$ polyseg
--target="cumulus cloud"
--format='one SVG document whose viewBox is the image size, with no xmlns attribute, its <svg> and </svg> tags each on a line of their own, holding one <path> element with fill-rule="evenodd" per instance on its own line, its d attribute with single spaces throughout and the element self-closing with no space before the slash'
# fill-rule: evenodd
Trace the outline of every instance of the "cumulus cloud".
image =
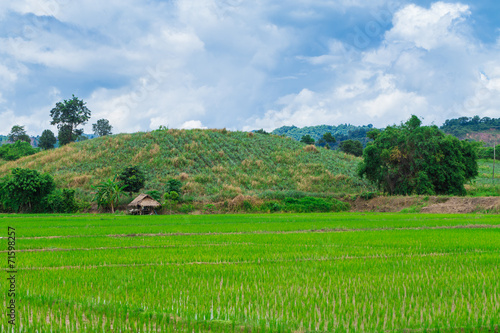
<svg viewBox="0 0 500 333">
<path fill-rule="evenodd" d="M 84 129 L 90 133 L 92 121 L 102 118 L 109 119 L 116 132 L 131 132 L 155 129 L 162 125 L 171 128 L 224 127 L 238 129 L 273 128 L 293 124 L 298 126 L 347 123 L 383 126 L 405 120 L 412 113 L 424 117 L 426 122 L 440 123 L 446 118 L 465 115 L 498 116 L 500 73 L 498 65 L 499 45 L 482 43 L 473 34 L 474 11 L 465 4 L 437 2 L 427 7 L 390 0 L 313 0 L 268 1 L 216 0 L 141 1 L 137 0 L 85 0 L 77 3 L 65 0 L 21 0 L 0 3 L 0 101 L 0 133 L 7 133 L 13 123 L 25 122 L 35 134 L 49 127 L 49 112 L 55 103 L 74 94 L 86 101 L 94 116 Z"/>
<path fill-rule="evenodd" d="M 411 4 L 400 9 L 394 15 L 391 29 L 387 31 L 378 47 L 349 53 L 352 46 L 338 40 L 331 40 L 328 54 L 302 59 L 332 72 L 332 78 L 325 89 L 307 90 L 277 100 L 276 104 L 281 108 L 268 110 L 264 115 L 250 118 L 246 128 L 261 128 L 271 129 L 281 126 L 294 124 L 298 126 L 325 124 L 351 123 L 360 125 L 370 123 L 380 127 L 406 120 L 412 113 L 424 118 L 424 122 L 441 124 L 446 118 L 477 115 L 499 117 L 498 105 L 500 98 L 496 92 L 500 78 L 495 59 L 500 55 L 497 45 L 487 47 L 472 37 L 467 20 L 471 13 L 468 5 L 438 2 L 426 8 Z M 488 79 L 480 74 L 482 70 L 487 72 Z"/>
</svg>

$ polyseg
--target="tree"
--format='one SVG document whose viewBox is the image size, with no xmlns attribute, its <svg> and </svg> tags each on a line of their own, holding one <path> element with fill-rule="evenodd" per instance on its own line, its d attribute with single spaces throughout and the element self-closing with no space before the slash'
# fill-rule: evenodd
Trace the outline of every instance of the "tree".
<svg viewBox="0 0 500 333">
<path fill-rule="evenodd" d="M 8 140 L 12 142 L 22 141 L 30 143 L 31 141 L 24 128 L 24 126 L 16 125 L 14 125 L 11 130 L 11 131 L 8 136 Z"/>
<path fill-rule="evenodd" d="M 168 180 L 166 185 L 165 188 L 165 193 L 169 194 L 167 193 L 175 192 L 179 195 L 182 194 L 182 182 L 176 179 L 172 179 L 174 178 Z"/>
<path fill-rule="evenodd" d="M 30 143 L 25 142 L 21 141 L 17 141 L 13 144 L 5 144 L 0 147 L 0 159 L 11 161 L 16 160 L 22 157 L 32 155 L 38 152 L 40 150 L 37 148 L 33 148 Z"/>
<path fill-rule="evenodd" d="M 124 169 L 118 176 L 124 186 L 124 191 L 129 192 L 130 196 L 133 193 L 138 192 L 144 187 L 145 181 L 145 177 L 143 173 L 138 166 L 131 166 Z"/>
<path fill-rule="evenodd" d="M 363 145 L 357 140 L 345 140 L 347 141 L 342 141 L 340 144 L 340 149 L 342 152 L 356 156 L 362 156 L 363 152 Z"/>
<path fill-rule="evenodd" d="M 323 134 L 322 139 L 328 144 L 332 144 L 336 143 L 336 140 L 334 136 L 329 132 Z"/>
<path fill-rule="evenodd" d="M 310 145 L 310 144 L 314 144 L 315 142 L 315 140 L 309 135 L 305 135 L 301 138 L 300 142 Z"/>
<path fill-rule="evenodd" d="M 15 212 L 27 212 L 36 211 L 38 206 L 43 200 L 47 196 L 55 189 L 55 185 L 53 179 L 50 175 L 46 174 L 41 175 L 36 170 L 16 168 L 12 170 L 11 176 L 6 179 L 2 186 L 1 192 L 3 205 Z"/>
<path fill-rule="evenodd" d="M 92 186 L 93 189 L 98 190 L 93 200 L 97 202 L 99 208 L 103 207 L 106 208 L 110 208 L 112 213 L 115 213 L 115 208 L 125 187 L 126 186 L 122 186 L 121 182 L 117 181 L 117 177 L 115 175 L 114 179 L 109 179 L 100 183 L 97 187 Z"/>
<path fill-rule="evenodd" d="M 450 135 L 446 135 L 435 126 L 421 126 L 421 121 L 416 116 L 412 116 L 407 122 L 398 126 L 389 126 L 384 130 L 376 135 L 374 141 L 367 145 L 363 153 L 364 161 L 360 164 L 358 172 L 361 177 L 365 177 L 385 192 L 394 195 L 402 195 L 421 194 L 466 195 L 464 183 L 477 176 L 478 171 L 476 150 L 472 144 L 466 141 L 461 141 Z"/>
<path fill-rule="evenodd" d="M 58 138 L 61 146 L 75 141 L 77 137 L 83 134 L 83 129 L 77 129 L 78 125 L 83 125 L 90 119 L 91 111 L 86 107 L 86 103 L 79 99 L 73 95 L 71 99 L 56 103 L 56 107 L 51 110 L 50 113 L 52 120 L 51 125 L 57 125 L 59 131 Z"/>
<path fill-rule="evenodd" d="M 96 124 L 91 125 L 93 126 L 94 135 L 101 136 L 111 135 L 112 133 L 112 127 L 109 123 L 109 120 L 105 119 L 99 119 Z"/>
<path fill-rule="evenodd" d="M 57 140 L 54 134 L 51 130 L 44 130 L 39 140 L 39 142 L 38 146 L 42 149 L 46 150 L 51 149 L 53 149 L 55 144 L 56 144 Z"/>
</svg>

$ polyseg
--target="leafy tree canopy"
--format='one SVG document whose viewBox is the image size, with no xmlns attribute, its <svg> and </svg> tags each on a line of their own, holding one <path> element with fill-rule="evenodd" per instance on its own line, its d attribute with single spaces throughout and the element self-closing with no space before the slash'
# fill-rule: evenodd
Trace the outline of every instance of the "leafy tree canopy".
<svg viewBox="0 0 500 333">
<path fill-rule="evenodd" d="M 111 135 L 112 133 L 112 127 L 109 123 L 109 120 L 105 119 L 99 119 L 96 123 L 92 125 L 94 134 L 98 136 L 102 136 Z"/>
<path fill-rule="evenodd" d="M 353 155 L 358 157 L 362 155 L 363 153 L 363 147 L 362 143 L 356 140 L 345 140 L 347 141 L 342 141 L 340 144 L 340 150 L 344 152 L 345 153 Z"/>
<path fill-rule="evenodd" d="M 12 174 L 5 179 L 3 184 L 2 184 L 0 192 L 3 205 L 15 212 L 30 212 L 40 210 L 38 205 L 44 201 L 42 200 L 55 189 L 55 185 L 53 179 L 50 175 L 46 174 L 41 175 L 36 170 L 16 168 L 12 170 Z"/>
<path fill-rule="evenodd" d="M 172 192 L 176 192 L 177 194 L 181 194 L 182 192 L 182 182 L 176 179 L 169 179 L 165 187 L 165 193 L 169 194 Z"/>
<path fill-rule="evenodd" d="M 17 141 L 13 144 L 5 144 L 0 147 L 0 159 L 11 161 L 16 160 L 22 157 L 32 155 L 38 152 L 40 150 L 32 147 L 30 143 L 25 142 L 21 141 Z"/>
<path fill-rule="evenodd" d="M 39 140 L 39 142 L 38 146 L 42 149 L 46 150 L 51 149 L 53 149 L 57 141 L 56 137 L 52 131 L 47 129 L 48 130 L 44 130 Z"/>
<path fill-rule="evenodd" d="M 144 186 L 145 182 L 145 178 L 144 173 L 140 170 L 138 166 L 131 166 L 124 169 L 118 176 L 124 186 L 124 192 L 134 193 L 139 192 Z"/>
<path fill-rule="evenodd" d="M 336 139 L 335 138 L 332 134 L 331 132 L 328 132 L 323 134 L 322 138 L 327 144 L 336 143 Z"/>
<path fill-rule="evenodd" d="M 398 126 L 389 126 L 377 135 L 374 141 L 366 147 L 363 153 L 364 160 L 359 167 L 359 175 L 366 178 L 379 186 L 383 191 L 392 195 L 431 194 L 456 195 L 466 195 L 464 183 L 476 177 L 478 173 L 476 150 L 472 144 L 466 141 L 461 141 L 450 135 L 446 135 L 435 126 L 421 126 L 421 121 L 416 116 L 412 116 L 407 122 Z"/>
<path fill-rule="evenodd" d="M 29 137 L 26 133 L 24 126 L 16 125 L 14 125 L 11 130 L 11 131 L 8 135 L 8 137 L 9 141 L 14 142 L 21 141 L 30 143 L 31 141 Z"/>
<path fill-rule="evenodd" d="M 61 146 L 75 141 L 80 136 L 84 133 L 82 129 L 77 129 L 78 126 L 85 124 L 90 119 L 91 111 L 86 107 L 86 103 L 79 99 L 73 95 L 71 99 L 56 103 L 56 106 L 50 112 L 52 119 L 51 125 L 57 125 L 59 132 L 59 141 Z"/>
<path fill-rule="evenodd" d="M 305 135 L 301 138 L 300 142 L 307 144 L 314 144 L 315 142 L 315 140 L 309 135 Z"/>
</svg>

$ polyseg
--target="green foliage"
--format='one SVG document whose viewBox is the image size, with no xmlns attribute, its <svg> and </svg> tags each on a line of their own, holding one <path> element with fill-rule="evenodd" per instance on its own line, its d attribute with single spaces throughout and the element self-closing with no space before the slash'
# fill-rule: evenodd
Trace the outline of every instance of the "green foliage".
<svg viewBox="0 0 500 333">
<path fill-rule="evenodd" d="M 97 191 L 93 199 L 97 204 L 99 208 L 110 208 L 112 213 L 115 213 L 115 208 L 118 203 L 125 186 L 122 186 L 121 182 L 117 180 L 117 176 L 115 176 L 114 179 L 109 179 L 100 183 L 95 187 L 91 187 Z"/>
<path fill-rule="evenodd" d="M 364 162 L 360 164 L 359 175 L 370 180 L 386 193 L 403 195 L 420 194 L 465 195 L 464 183 L 476 177 L 478 173 L 476 150 L 468 141 L 460 141 L 455 137 L 443 134 L 436 126 L 420 126 L 420 121 L 415 115 L 409 121 L 399 126 L 389 126 L 370 144 L 364 150 Z"/>
<path fill-rule="evenodd" d="M 160 202 L 161 202 L 162 198 L 162 194 L 159 191 L 155 190 L 149 190 L 151 191 L 146 191 L 146 195 L 147 194 L 157 201 Z"/>
<path fill-rule="evenodd" d="M 447 133 L 461 138 L 466 136 L 469 132 L 477 132 L 495 130 L 500 130 L 500 118 L 493 118 L 487 117 L 481 118 L 477 115 L 473 117 L 462 117 L 454 119 L 450 119 L 446 120 L 444 124 L 440 128 Z"/>
<path fill-rule="evenodd" d="M 271 134 L 262 129 L 260 129 L 253 132 L 256 132 L 254 133 L 267 135 Z"/>
<path fill-rule="evenodd" d="M 15 166 L 33 168 L 41 172 L 51 172 L 60 187 L 69 187 L 77 189 L 77 198 L 85 197 L 89 202 L 93 196 L 91 187 L 113 176 L 114 170 L 120 172 L 134 163 L 144 174 L 145 180 L 143 191 L 151 190 L 168 191 L 167 181 L 174 179 L 179 181 L 176 191 L 182 192 L 182 197 L 191 196 L 196 201 L 218 202 L 228 198 L 232 199 L 238 194 L 258 196 L 265 192 L 301 192 L 311 196 L 344 193 L 350 194 L 377 190 L 368 181 L 357 177 L 357 166 L 361 159 L 332 150 L 320 149 L 318 153 L 312 154 L 304 152 L 304 145 L 294 140 L 273 135 L 250 135 L 246 132 L 229 132 L 225 135 L 219 130 L 180 130 L 168 129 L 143 133 L 121 134 L 96 138 L 75 144 L 68 148 L 49 151 L 16 162 Z M 6 175 L 6 168 L 0 169 L 0 177 Z M 82 181 L 85 176 L 88 180 Z"/>
<path fill-rule="evenodd" d="M 13 144 L 5 144 L 0 147 L 0 159 L 9 161 L 13 161 L 25 156 L 33 155 L 40 150 L 32 147 L 29 143 L 18 140 Z"/>
<path fill-rule="evenodd" d="M 80 136 L 83 134 L 83 129 L 77 129 L 78 125 L 83 125 L 90 119 L 91 111 L 86 107 L 86 103 L 79 99 L 73 95 L 71 99 L 56 103 L 56 106 L 49 112 L 52 118 L 51 125 L 57 125 L 59 132 L 59 142 L 61 146 L 75 141 Z"/>
<path fill-rule="evenodd" d="M 339 142 L 351 139 L 361 141 L 364 147 L 370 140 L 367 137 L 367 133 L 373 129 L 373 126 L 370 124 L 366 126 L 357 126 L 346 124 L 342 124 L 338 126 L 333 126 L 323 125 L 300 128 L 293 126 L 284 126 L 273 131 L 272 134 L 290 137 L 298 141 L 305 135 L 310 135 L 314 140 L 318 140 L 319 146 L 328 143 L 331 148 L 334 148 L 338 146 Z M 334 137 L 335 141 L 331 142 L 323 138 L 325 134 L 329 133 Z"/>
<path fill-rule="evenodd" d="M 314 144 L 315 142 L 315 140 L 309 135 L 305 135 L 301 138 L 300 142 L 307 144 Z"/>
<path fill-rule="evenodd" d="M 182 205 L 179 209 L 179 211 L 185 214 L 188 214 L 194 211 L 194 206 L 191 204 L 182 204 Z"/>
<path fill-rule="evenodd" d="M 24 128 L 24 126 L 16 125 L 14 125 L 11 130 L 11 131 L 8 135 L 8 137 L 9 141 L 14 142 L 21 141 L 25 142 L 30 143 L 31 141 Z"/>
<path fill-rule="evenodd" d="M 16 168 L 12 170 L 11 176 L 4 179 L 0 193 L 2 202 L 5 207 L 15 212 L 35 212 L 43 210 L 40 206 L 46 196 L 50 194 L 55 189 L 55 185 L 53 179 L 50 175 L 46 174 L 41 175 L 35 170 Z"/>
<path fill-rule="evenodd" d="M 500 145 L 495 145 L 495 151 L 493 147 L 481 147 L 477 148 L 477 152 L 479 160 L 480 159 L 493 159 L 495 154 L 495 160 L 500 160 Z"/>
<path fill-rule="evenodd" d="M 75 198 L 75 190 L 69 189 L 63 189 L 61 190 L 57 189 L 48 195 L 44 198 L 43 207 L 44 211 L 48 213 L 74 213 L 78 211 L 78 204 Z"/>
<path fill-rule="evenodd" d="M 55 145 L 57 142 L 57 140 L 54 134 L 51 130 L 44 130 L 39 140 L 39 145 L 38 143 L 39 148 L 43 149 L 44 150 L 53 149 Z"/>
<path fill-rule="evenodd" d="M 358 157 L 363 155 L 363 147 L 362 143 L 356 140 L 347 140 L 340 143 L 340 150 L 344 152 L 345 153 L 353 155 Z"/>
<path fill-rule="evenodd" d="M 145 175 L 138 166 L 128 166 L 120 173 L 118 177 L 124 186 L 124 191 L 131 193 L 136 193 L 140 191 L 144 187 L 145 183 Z"/>
<path fill-rule="evenodd" d="M 98 136 L 102 136 L 111 135 L 112 133 L 112 127 L 109 123 L 109 120 L 105 119 L 99 119 L 96 123 L 92 125 L 94 134 Z"/>
<path fill-rule="evenodd" d="M 171 179 L 168 180 L 165 187 L 165 193 L 169 193 L 174 192 L 178 195 L 182 194 L 182 182 L 176 179 L 171 178 Z"/>
</svg>

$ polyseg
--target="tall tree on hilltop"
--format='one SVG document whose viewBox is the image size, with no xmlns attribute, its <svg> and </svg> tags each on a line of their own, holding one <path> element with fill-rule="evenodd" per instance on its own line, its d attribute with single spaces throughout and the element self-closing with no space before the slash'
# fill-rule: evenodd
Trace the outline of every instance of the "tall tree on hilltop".
<svg viewBox="0 0 500 333">
<path fill-rule="evenodd" d="M 9 141 L 16 142 L 18 141 L 22 141 L 30 143 L 31 141 L 29 137 L 26 133 L 24 126 L 16 125 L 14 125 L 11 130 L 11 131 L 8 136 Z"/>
<path fill-rule="evenodd" d="M 50 130 L 44 130 L 39 140 L 39 142 L 38 146 L 42 149 L 46 150 L 51 149 L 53 149 L 57 141 L 55 136 L 53 132 Z"/>
<path fill-rule="evenodd" d="M 83 134 L 83 129 L 77 129 L 78 125 L 83 125 L 90 119 L 91 111 L 86 107 L 86 103 L 79 99 L 73 95 L 72 99 L 57 103 L 55 108 L 53 108 L 50 112 L 52 119 L 51 125 L 57 125 L 59 132 L 59 141 L 61 146 L 75 141 L 80 136 Z"/>
<path fill-rule="evenodd" d="M 101 136 L 111 135 L 112 133 L 112 127 L 109 123 L 109 120 L 105 119 L 99 119 L 96 124 L 91 125 L 93 126 L 94 135 Z"/>
</svg>

